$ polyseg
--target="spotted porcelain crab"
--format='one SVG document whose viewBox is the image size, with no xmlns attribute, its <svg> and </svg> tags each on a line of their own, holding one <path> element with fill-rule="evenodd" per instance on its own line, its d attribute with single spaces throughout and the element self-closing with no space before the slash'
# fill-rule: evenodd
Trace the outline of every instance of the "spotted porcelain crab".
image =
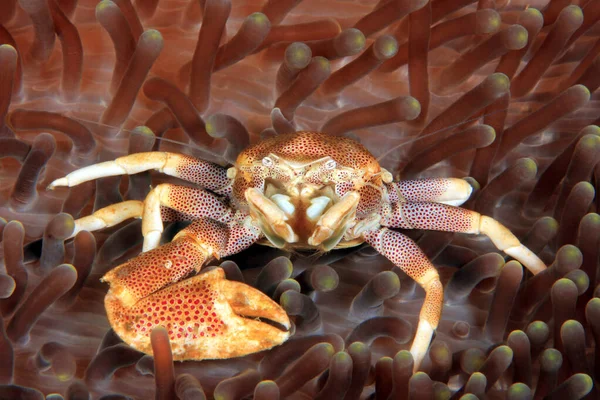
<svg viewBox="0 0 600 400">
<path fill-rule="evenodd" d="M 194 183 L 196 188 L 162 183 L 153 188 L 143 202 L 127 201 L 110 206 L 76 221 L 76 230 L 95 230 L 114 225 L 128 218 L 142 218 L 143 254 L 107 273 L 102 279 L 111 285 L 105 300 L 109 320 L 116 333 L 130 346 L 151 354 L 150 331 L 160 324 L 168 329 L 175 359 L 207 359 L 235 357 L 271 348 L 288 340 L 290 323 L 285 311 L 263 293 L 243 284 L 225 280 L 223 270 L 218 269 L 183 279 L 199 270 L 211 257 L 220 258 L 237 253 L 255 243 L 287 249 L 313 249 L 323 251 L 353 246 L 367 242 L 425 288 L 426 295 L 411 349 L 416 370 L 421 364 L 441 316 L 443 289 L 437 270 L 413 241 L 393 228 L 437 230 L 487 235 L 498 248 L 521 262 L 534 274 L 546 268 L 545 264 L 499 222 L 475 212 L 457 207 L 469 198 L 472 188 L 465 180 L 452 178 L 393 181 L 392 177 L 362 145 L 351 139 L 314 132 L 298 132 L 270 138 L 246 149 L 239 156 L 235 165 L 229 169 L 181 154 L 156 152 L 134 154 L 80 169 L 52 182 L 50 187 L 71 186 L 102 177 L 137 173 L 152 169 Z M 193 220 L 169 243 L 159 246 L 164 221 Z M 278 323 L 282 329 L 262 322 L 254 317 L 266 318 Z"/>
</svg>

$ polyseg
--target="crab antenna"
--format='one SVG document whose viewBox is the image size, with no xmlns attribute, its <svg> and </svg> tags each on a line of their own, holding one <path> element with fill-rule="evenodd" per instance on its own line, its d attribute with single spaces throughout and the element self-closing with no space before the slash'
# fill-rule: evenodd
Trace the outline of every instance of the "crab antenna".
<svg viewBox="0 0 600 400">
<path fill-rule="evenodd" d="M 196 145 L 188 143 L 181 142 L 176 140 L 155 136 L 155 140 L 176 144 L 191 149 L 196 150 L 214 157 L 223 159 L 228 162 L 232 164 L 231 160 L 227 160 L 224 155 L 216 153 L 208 149 L 200 147 Z M 95 121 L 77 117 L 68 117 L 74 120 L 84 123 L 91 124 L 101 127 L 116 129 L 120 128 L 115 126 Z M 136 135 L 141 135 L 142 133 L 135 130 L 121 129 L 121 132 L 125 132 Z"/>
<path fill-rule="evenodd" d="M 497 113 L 506 111 L 508 108 L 498 110 L 465 120 L 460 122 L 418 137 L 409 137 L 407 141 L 401 143 L 391 148 L 376 158 L 377 161 L 379 162 L 391 153 L 400 148 L 414 143 L 425 138 L 427 138 L 442 132 L 453 129 L 464 124 L 476 121 L 484 117 L 496 114 Z"/>
<path fill-rule="evenodd" d="M 455 128 L 466 123 L 473 122 L 481 118 L 492 115 L 497 113 L 506 111 L 508 109 L 501 109 L 462 121 L 444 128 L 434 131 L 422 136 L 416 137 L 408 137 L 406 141 L 394 146 L 377 157 L 376 160 L 379 162 L 393 152 L 401 148 L 412 144 L 420 140 L 437 134 L 441 132 Z M 215 157 L 220 158 L 231 164 L 235 164 L 235 160 L 227 160 L 224 155 L 216 153 L 204 148 L 195 145 L 157 136 L 155 139 L 161 141 L 175 144 L 205 153 Z M 74 117 L 70 118 L 86 123 L 109 128 L 118 128 L 113 126 L 90 120 Z M 123 132 L 139 135 L 140 133 L 134 130 L 122 129 Z"/>
</svg>

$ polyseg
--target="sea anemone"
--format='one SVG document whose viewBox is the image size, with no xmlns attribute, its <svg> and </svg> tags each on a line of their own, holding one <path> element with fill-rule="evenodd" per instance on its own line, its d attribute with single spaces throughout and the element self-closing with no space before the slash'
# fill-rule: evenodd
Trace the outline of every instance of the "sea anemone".
<svg viewBox="0 0 600 400">
<path fill-rule="evenodd" d="M 600 85 L 600 2 L 593 0 L 509 1 L 501 0 L 365 0 L 358 1 L 300 0 L 237 1 L 227 0 L 4 0 L 0 9 L 0 224 L 4 268 L 0 268 L 0 399 L 218 398 L 473 399 L 584 398 L 600 379 L 600 288 L 599 284 L 600 220 L 595 190 L 600 180 L 600 108 L 595 92 Z M 66 190 L 46 191 L 47 184 L 82 166 L 137 152 L 159 150 L 180 152 L 226 165 L 249 143 L 292 130 L 312 130 L 353 137 L 363 143 L 396 178 L 463 176 L 477 189 L 465 206 L 500 220 L 550 266 L 536 277 L 499 253 L 487 238 L 441 232 L 407 231 L 438 268 L 446 290 L 442 320 L 420 372 L 413 374 L 413 361 L 409 351 L 424 292 L 402 272 L 368 246 L 330 252 L 319 258 L 260 247 L 218 262 L 229 279 L 252 284 L 280 303 L 295 322 L 295 336 L 275 349 L 231 360 L 173 363 L 165 330 L 152 331 L 153 358 L 126 346 L 110 329 L 102 303 L 107 287 L 98 280 L 105 272 L 140 253 L 142 237 L 139 220 L 92 233 L 82 231 L 69 241 L 75 219 L 123 199 L 143 199 L 152 184 L 173 180 L 153 173 L 101 179 Z M 165 238 L 182 228 L 174 223 L 165 230 Z"/>
</svg>

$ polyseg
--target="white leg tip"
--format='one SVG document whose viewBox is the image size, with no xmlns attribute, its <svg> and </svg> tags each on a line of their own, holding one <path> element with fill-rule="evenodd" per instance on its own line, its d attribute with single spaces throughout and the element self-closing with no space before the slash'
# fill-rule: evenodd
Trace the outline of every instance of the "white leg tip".
<svg viewBox="0 0 600 400">
<path fill-rule="evenodd" d="M 47 187 L 47 190 L 55 190 L 53 189 L 60 186 L 64 186 L 68 187 L 69 186 L 68 181 L 69 180 L 65 177 L 54 180 L 55 181 L 51 182 Z"/>
<path fill-rule="evenodd" d="M 446 192 L 442 194 L 440 198 L 434 201 L 436 202 L 453 206 L 459 206 L 465 203 L 470 197 L 473 191 L 473 187 L 466 180 L 457 178 L 448 178 L 449 183 L 450 181 L 449 187 Z"/>
<path fill-rule="evenodd" d="M 427 353 L 429 346 L 433 336 L 434 330 L 430 323 L 424 320 L 420 320 L 417 329 L 413 343 L 411 347 L 410 352 L 413 356 L 414 364 L 413 373 L 418 371 L 424 358 Z"/>
</svg>

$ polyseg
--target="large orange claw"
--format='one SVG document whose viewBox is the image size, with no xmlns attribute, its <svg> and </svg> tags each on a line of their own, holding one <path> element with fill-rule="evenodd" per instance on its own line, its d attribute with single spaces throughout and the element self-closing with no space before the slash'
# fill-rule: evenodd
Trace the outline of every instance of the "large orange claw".
<svg viewBox="0 0 600 400">
<path fill-rule="evenodd" d="M 150 334 L 153 328 L 160 325 L 166 328 L 169 334 L 174 360 L 222 359 L 242 356 L 271 348 L 285 342 L 290 336 L 290 322 L 286 313 L 277 303 L 261 292 L 245 284 L 226 280 L 224 272 L 220 267 L 164 288 L 142 299 L 132 306 L 126 308 L 110 289 L 105 299 L 105 305 L 110 324 L 114 330 L 129 346 L 148 354 L 152 354 Z M 261 321 L 256 318 L 268 319 L 280 325 L 282 329 Z"/>
</svg>

